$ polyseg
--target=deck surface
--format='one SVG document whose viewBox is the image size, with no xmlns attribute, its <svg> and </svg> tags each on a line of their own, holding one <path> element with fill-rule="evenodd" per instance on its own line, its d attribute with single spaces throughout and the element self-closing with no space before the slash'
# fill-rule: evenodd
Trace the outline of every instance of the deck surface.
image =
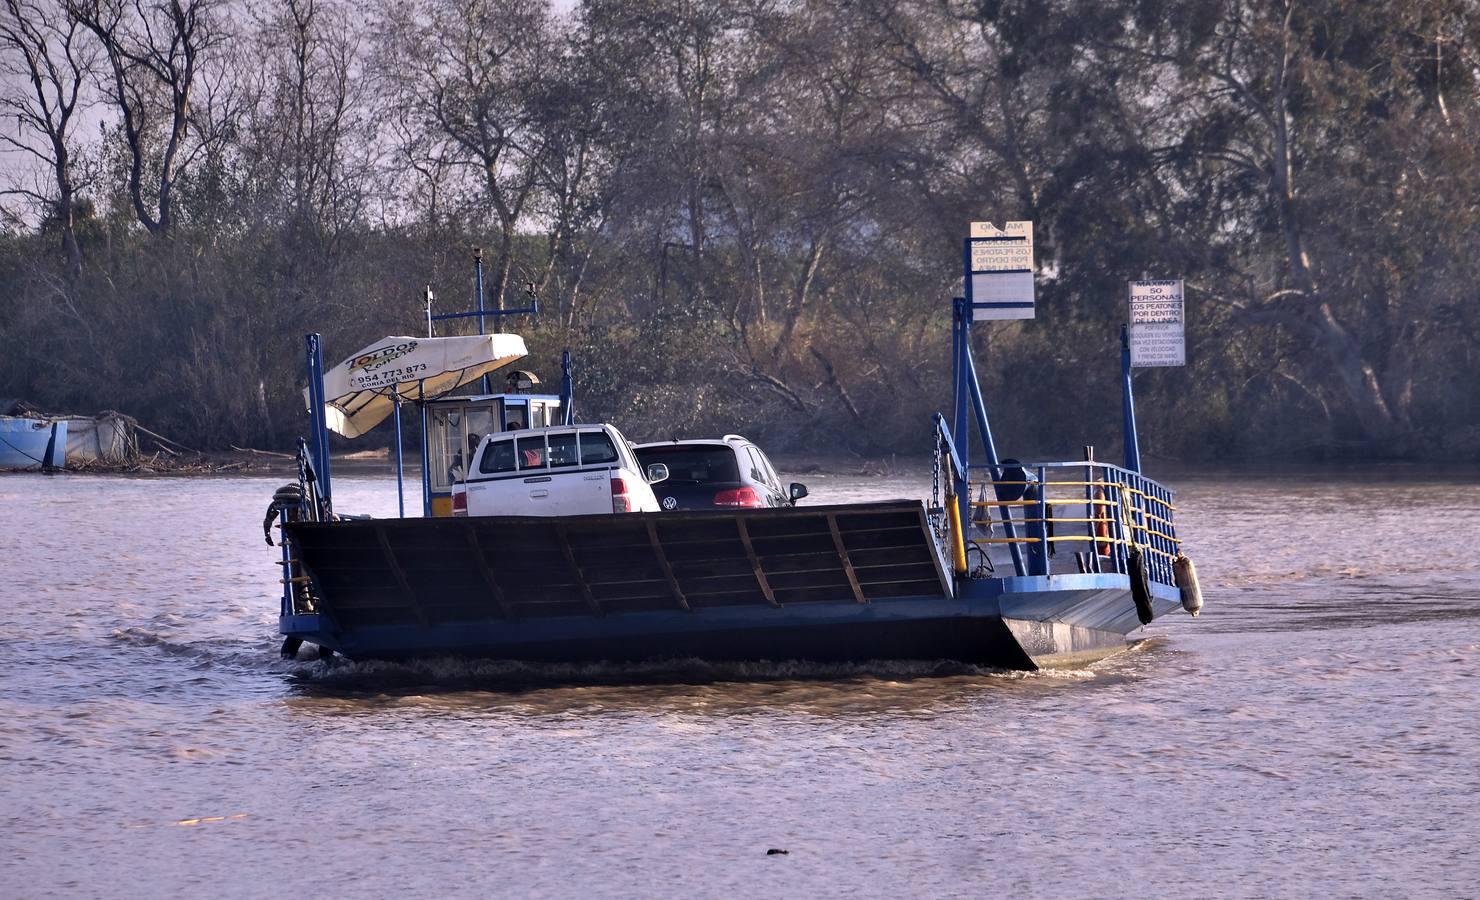
<svg viewBox="0 0 1480 900">
<path fill-rule="evenodd" d="M 776 607 L 845 601 L 863 604 L 894 598 L 950 596 L 951 582 L 936 551 L 920 501 L 889 502 L 782 509 L 693 511 L 553 518 L 497 517 L 374 520 L 291 524 L 288 528 L 300 561 L 312 578 L 319 605 L 342 629 L 387 625 L 433 625 L 459 622 L 754 606 Z"/>
</svg>

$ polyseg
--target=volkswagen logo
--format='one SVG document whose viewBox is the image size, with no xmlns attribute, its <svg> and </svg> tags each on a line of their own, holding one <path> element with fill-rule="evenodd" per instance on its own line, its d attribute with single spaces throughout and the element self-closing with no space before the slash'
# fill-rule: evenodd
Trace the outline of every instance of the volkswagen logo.
<svg viewBox="0 0 1480 900">
<path fill-rule="evenodd" d="M 661 504 L 664 509 L 671 510 L 676 509 L 678 505 L 678 501 L 675 497 L 669 496 L 661 500 Z"/>
</svg>

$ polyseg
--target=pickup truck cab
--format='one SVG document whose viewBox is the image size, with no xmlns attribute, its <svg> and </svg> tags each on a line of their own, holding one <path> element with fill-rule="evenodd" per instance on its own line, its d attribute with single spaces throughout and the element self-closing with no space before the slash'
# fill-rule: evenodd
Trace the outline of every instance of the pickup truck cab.
<svg viewBox="0 0 1480 900">
<path fill-rule="evenodd" d="M 652 511 L 660 509 L 650 484 L 667 478 L 667 466 L 655 465 L 644 472 L 623 435 L 608 423 L 530 429 L 490 434 L 481 440 L 465 478 L 453 486 L 452 503 L 453 516 L 563 516 Z"/>
</svg>

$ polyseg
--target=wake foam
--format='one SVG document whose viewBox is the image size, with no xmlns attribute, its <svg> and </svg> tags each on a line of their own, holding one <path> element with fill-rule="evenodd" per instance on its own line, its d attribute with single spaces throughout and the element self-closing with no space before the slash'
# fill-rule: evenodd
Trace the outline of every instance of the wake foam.
<svg viewBox="0 0 1480 900">
<path fill-rule="evenodd" d="M 556 686 L 608 686 L 654 684 L 698 685 L 729 682 L 823 681 L 880 680 L 895 681 L 948 677 L 987 677 L 997 679 L 1015 679 L 1042 674 L 990 668 L 949 660 L 917 661 L 884 660 L 850 663 L 825 663 L 802 661 L 714 662 L 689 658 L 630 663 L 537 663 L 487 659 L 433 658 L 397 662 L 330 660 L 294 663 L 288 677 L 304 689 L 353 692 L 454 691 L 470 690 L 517 691 Z"/>
</svg>

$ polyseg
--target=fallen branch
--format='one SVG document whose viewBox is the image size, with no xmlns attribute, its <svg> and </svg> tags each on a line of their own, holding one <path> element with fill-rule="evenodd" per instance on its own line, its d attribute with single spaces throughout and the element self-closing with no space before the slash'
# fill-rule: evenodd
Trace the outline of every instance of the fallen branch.
<svg viewBox="0 0 1480 900">
<path fill-rule="evenodd" d="M 229 445 L 230 449 L 238 452 L 261 456 L 286 459 L 293 459 L 296 457 L 292 454 L 248 448 L 239 447 L 235 445 Z"/>
<path fill-rule="evenodd" d="M 194 449 L 169 439 L 135 423 L 134 427 L 139 431 L 157 440 L 174 447 L 192 454 L 201 455 L 200 451 Z"/>
</svg>

